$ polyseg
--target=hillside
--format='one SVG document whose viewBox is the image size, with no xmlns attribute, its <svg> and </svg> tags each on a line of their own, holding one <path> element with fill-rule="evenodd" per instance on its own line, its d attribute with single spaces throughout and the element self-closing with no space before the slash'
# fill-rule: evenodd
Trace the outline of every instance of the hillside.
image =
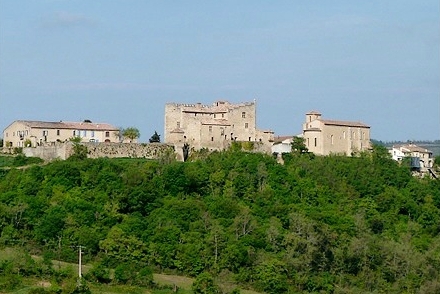
<svg viewBox="0 0 440 294">
<path fill-rule="evenodd" d="M 210 288 L 210 292 L 195 293 L 216 293 L 218 284 L 224 293 L 238 293 L 239 289 L 225 285 L 269 293 L 438 293 L 440 289 L 440 180 L 412 178 L 408 168 L 389 159 L 386 149 L 377 146 L 372 153 L 354 157 L 331 156 L 317 157 L 307 154 L 287 154 L 283 166 L 270 156 L 234 151 L 194 154 L 191 162 L 95 159 L 58 161 L 42 166 L 31 166 L 25 169 L 2 169 L 0 175 L 0 247 L 11 247 L 44 257 L 41 262 L 32 262 L 25 256 L 0 262 L 0 287 L 11 291 L 23 287 L 19 277 L 45 277 L 50 280 L 56 280 L 63 293 L 71 293 L 64 281 L 75 277 L 47 264 L 53 259 L 77 263 L 77 245 L 85 246 L 83 261 L 93 266 L 84 278 L 91 286 L 96 283 L 150 289 L 151 293 L 165 293 L 153 283 L 153 273 L 174 273 L 194 278 L 196 286 Z"/>
</svg>

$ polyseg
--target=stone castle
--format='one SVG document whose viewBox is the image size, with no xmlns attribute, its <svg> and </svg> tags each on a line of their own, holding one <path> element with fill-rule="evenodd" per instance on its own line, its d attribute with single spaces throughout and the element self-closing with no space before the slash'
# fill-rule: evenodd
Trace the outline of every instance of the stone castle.
<svg viewBox="0 0 440 294">
<path fill-rule="evenodd" d="M 227 101 L 216 101 L 212 105 L 192 104 L 185 104 L 167 103 L 165 107 L 165 123 L 164 142 L 168 144 L 172 144 L 176 146 L 187 144 L 196 150 L 204 148 L 211 150 L 222 150 L 228 148 L 232 142 L 236 141 L 243 142 L 257 142 L 265 147 L 264 149 L 269 153 L 273 140 L 273 132 L 256 129 L 256 102 L 248 102 L 232 104 Z"/>
</svg>

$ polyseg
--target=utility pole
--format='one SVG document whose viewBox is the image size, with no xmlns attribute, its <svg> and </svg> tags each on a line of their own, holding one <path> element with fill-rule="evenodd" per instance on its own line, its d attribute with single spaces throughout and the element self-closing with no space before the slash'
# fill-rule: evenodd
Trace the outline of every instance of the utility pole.
<svg viewBox="0 0 440 294">
<path fill-rule="evenodd" d="M 75 246 L 73 247 L 77 247 L 79 252 L 78 255 L 78 284 L 81 285 L 82 271 L 82 249 L 87 248 L 84 246 L 78 245 L 80 246 Z"/>
<path fill-rule="evenodd" d="M 82 267 L 81 263 L 82 247 L 83 246 L 78 246 L 79 250 L 79 264 L 78 275 L 80 280 L 82 276 L 81 267 Z"/>
</svg>

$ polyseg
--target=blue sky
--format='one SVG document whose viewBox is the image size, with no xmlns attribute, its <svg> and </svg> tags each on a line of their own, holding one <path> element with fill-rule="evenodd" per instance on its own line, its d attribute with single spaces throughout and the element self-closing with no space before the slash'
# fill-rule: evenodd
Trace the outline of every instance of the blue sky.
<svg viewBox="0 0 440 294">
<path fill-rule="evenodd" d="M 371 126 L 372 138 L 380 140 L 440 140 L 440 4 L 438 0 L 381 0 L 363 1 L 343 0 L 238 1 L 58 0 L 0 0 L 0 130 L 15 120 L 74 121 L 88 119 L 98 122 L 107 122 L 119 127 L 136 126 L 141 132 L 141 141 L 147 141 L 156 129 L 163 137 L 164 106 L 166 102 L 197 103 L 210 104 L 220 99 L 236 102 L 257 100 L 257 126 L 262 129 L 273 129 L 277 135 L 299 134 L 306 111 L 319 110 L 326 119 L 361 121 Z"/>
</svg>

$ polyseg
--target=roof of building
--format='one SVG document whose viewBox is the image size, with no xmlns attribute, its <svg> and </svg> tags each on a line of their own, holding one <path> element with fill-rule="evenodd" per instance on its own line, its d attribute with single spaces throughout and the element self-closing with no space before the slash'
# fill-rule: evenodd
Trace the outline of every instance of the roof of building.
<svg viewBox="0 0 440 294">
<path fill-rule="evenodd" d="M 425 148 L 423 148 L 414 144 L 403 144 L 401 145 L 393 145 L 393 149 L 394 148 L 401 150 L 403 152 L 416 152 L 427 153 L 431 153 L 433 152 Z"/>
<path fill-rule="evenodd" d="M 314 111 L 311 111 L 305 114 L 308 115 L 320 115 L 322 114 L 318 111 L 312 110 Z"/>
<path fill-rule="evenodd" d="M 117 128 L 107 123 L 101 123 L 79 122 L 62 122 L 64 121 L 56 122 L 34 121 L 22 120 L 18 120 L 14 122 L 21 123 L 32 128 L 60 129 L 86 130 L 107 131 L 117 131 Z"/>
<path fill-rule="evenodd" d="M 319 132 L 323 131 L 319 128 L 308 128 L 303 130 L 305 131 L 303 132 L 307 132 L 314 131 Z"/>
<path fill-rule="evenodd" d="M 327 125 L 347 126 L 354 127 L 370 128 L 371 127 L 361 122 L 344 121 L 332 120 L 326 120 L 320 119 L 320 121 Z"/>
<path fill-rule="evenodd" d="M 277 144 L 281 143 L 286 140 L 290 140 L 290 141 L 292 140 L 294 136 L 292 135 L 288 136 L 280 136 L 274 137 L 273 142 L 275 143 L 273 144 Z"/>
</svg>

